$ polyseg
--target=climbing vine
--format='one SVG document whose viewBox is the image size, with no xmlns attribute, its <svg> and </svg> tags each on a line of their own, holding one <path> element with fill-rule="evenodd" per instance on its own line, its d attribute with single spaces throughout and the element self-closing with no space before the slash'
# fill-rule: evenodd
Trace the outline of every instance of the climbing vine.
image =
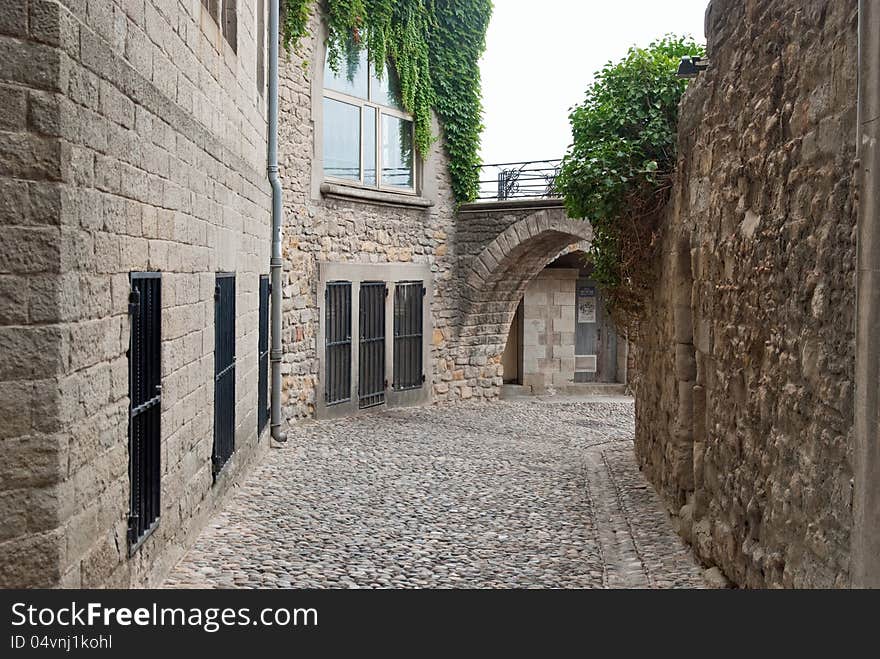
<svg viewBox="0 0 880 659">
<path fill-rule="evenodd" d="M 676 145 L 679 102 L 687 83 L 674 75 L 682 56 L 703 55 L 703 48 L 690 39 L 669 35 L 645 48 L 632 48 L 621 62 L 608 64 L 597 74 L 583 104 L 575 107 L 570 114 L 573 143 L 563 161 L 556 185 L 564 197 L 568 214 L 572 217 L 589 218 L 594 230 L 591 259 L 594 269 L 593 277 L 604 289 L 618 321 L 631 325 L 628 320 L 638 316 L 644 294 L 652 284 L 651 264 L 659 218 L 668 199 L 676 160 Z"/>
<path fill-rule="evenodd" d="M 321 9 L 328 26 L 328 62 L 334 71 L 341 71 L 344 65 L 352 74 L 362 50 L 366 49 L 376 71 L 383 72 L 387 62 L 399 76 L 403 108 L 414 118 L 416 150 L 424 157 L 435 140 L 431 126 L 431 110 L 435 110 L 443 127 L 454 195 L 459 202 L 470 201 L 477 197 L 480 135 L 482 130 L 482 108 L 478 62 L 485 48 L 485 36 L 492 9 L 491 0 L 322 0 Z M 311 15 L 318 0 L 285 0 L 282 41 L 287 50 L 296 50 L 308 32 Z"/>
</svg>

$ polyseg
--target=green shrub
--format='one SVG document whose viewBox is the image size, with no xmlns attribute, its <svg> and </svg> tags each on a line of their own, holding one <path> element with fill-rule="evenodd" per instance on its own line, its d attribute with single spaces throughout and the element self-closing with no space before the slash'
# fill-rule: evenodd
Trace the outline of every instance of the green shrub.
<svg viewBox="0 0 880 659">
<path fill-rule="evenodd" d="M 703 54 L 703 48 L 690 39 L 668 36 L 644 48 L 632 48 L 621 62 L 607 64 L 596 76 L 583 104 L 575 107 L 570 114 L 573 142 L 563 162 L 556 186 L 563 196 L 570 217 L 588 219 L 595 229 L 591 255 L 595 280 L 606 290 L 610 303 L 633 310 L 638 306 L 639 294 L 649 283 L 649 263 L 657 220 L 667 200 L 676 159 L 676 137 L 679 102 L 688 82 L 674 76 L 682 56 Z"/>
</svg>

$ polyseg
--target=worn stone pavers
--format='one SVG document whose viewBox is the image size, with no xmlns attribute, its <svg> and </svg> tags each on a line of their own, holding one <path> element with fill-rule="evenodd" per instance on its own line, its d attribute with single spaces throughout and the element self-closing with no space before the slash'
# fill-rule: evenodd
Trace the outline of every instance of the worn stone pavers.
<svg viewBox="0 0 880 659">
<path fill-rule="evenodd" d="M 608 587 L 703 587 L 702 573 L 671 528 L 657 498 L 639 474 L 632 456 L 633 413 L 631 401 L 600 402 L 577 399 L 549 398 L 400 410 L 338 421 L 301 423 L 291 431 L 288 445 L 269 454 L 217 515 L 166 581 L 166 587 L 273 587 L 322 588 L 328 587 L 577 588 Z"/>
</svg>

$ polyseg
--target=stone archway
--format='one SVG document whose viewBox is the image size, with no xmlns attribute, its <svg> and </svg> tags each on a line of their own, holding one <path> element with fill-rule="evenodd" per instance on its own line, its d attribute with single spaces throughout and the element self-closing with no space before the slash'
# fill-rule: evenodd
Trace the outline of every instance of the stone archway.
<svg viewBox="0 0 880 659">
<path fill-rule="evenodd" d="M 576 249 L 586 251 L 592 241 L 593 231 L 588 221 L 569 219 L 562 207 L 538 211 L 513 222 L 464 265 L 455 367 L 466 369 L 465 380 L 471 382 L 477 380 L 483 396 L 492 397 L 497 396 L 503 383 L 501 359 L 517 306 L 528 285 L 545 267 L 562 254 Z M 463 398 L 473 394 L 471 385 L 461 385 Z"/>
</svg>

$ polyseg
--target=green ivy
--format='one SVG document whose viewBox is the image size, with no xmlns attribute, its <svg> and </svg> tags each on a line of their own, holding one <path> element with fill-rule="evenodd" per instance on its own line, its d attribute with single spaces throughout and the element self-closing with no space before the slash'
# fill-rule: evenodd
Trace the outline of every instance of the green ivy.
<svg viewBox="0 0 880 659">
<path fill-rule="evenodd" d="M 687 82 L 674 76 L 682 56 L 703 54 L 704 48 L 688 38 L 668 36 L 644 48 L 632 48 L 621 62 L 607 64 L 596 76 L 583 104 L 575 107 L 570 114 L 573 143 L 563 161 L 556 185 L 564 197 L 570 217 L 588 218 L 595 230 L 591 256 L 596 281 L 605 288 L 613 302 L 628 296 L 637 301 L 639 289 L 645 290 L 650 275 L 649 263 L 656 224 L 667 199 L 676 159 L 678 107 Z"/>
<path fill-rule="evenodd" d="M 460 202 L 473 201 L 478 193 L 480 135 L 483 128 L 479 60 L 485 48 L 485 36 L 492 10 L 491 0 L 323 0 L 321 8 L 329 29 L 327 46 L 329 65 L 338 72 L 344 63 L 349 69 L 356 65 L 360 53 L 365 47 L 377 71 L 383 71 L 386 62 L 392 66 L 399 77 L 403 106 L 414 118 L 416 150 L 423 156 L 428 153 L 435 139 L 431 127 L 431 110 L 435 110 L 443 127 L 455 199 Z M 285 0 L 282 42 L 287 50 L 296 49 L 306 35 L 315 0 Z"/>
</svg>

